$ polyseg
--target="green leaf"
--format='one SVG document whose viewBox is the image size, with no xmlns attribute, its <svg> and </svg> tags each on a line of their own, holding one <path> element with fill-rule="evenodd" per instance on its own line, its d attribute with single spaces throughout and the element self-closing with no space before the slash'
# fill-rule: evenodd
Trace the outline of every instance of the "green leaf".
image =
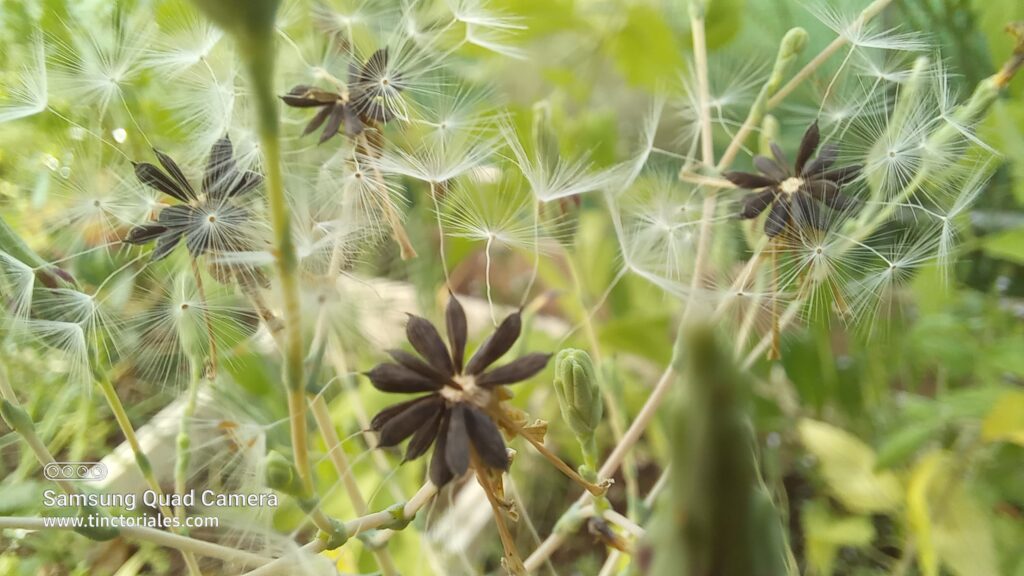
<svg viewBox="0 0 1024 576">
<path fill-rule="evenodd" d="M 876 471 L 877 461 L 875 453 L 869 446 L 843 430 L 826 423 L 805 418 L 799 425 L 799 434 L 805 446 L 820 461 L 824 479 L 831 493 L 845 506 L 853 511 L 863 513 L 881 513 L 895 511 L 902 504 L 902 487 L 893 473 Z"/>
<path fill-rule="evenodd" d="M 958 469 L 951 454 L 936 451 L 918 463 L 912 474 L 907 493 L 909 525 L 917 546 L 918 563 L 924 576 L 938 576 L 940 563 L 957 576 L 990 576 L 999 573 L 998 565 L 990 520 L 985 512 L 969 494 L 963 481 L 955 475 Z"/>
<path fill-rule="evenodd" d="M 650 6 L 642 5 L 634 5 L 627 9 L 625 24 L 611 37 L 608 47 L 610 55 L 615 61 L 620 71 L 629 83 L 649 88 L 656 88 L 660 83 L 677 75 L 684 66 L 681 51 L 675 35 L 668 25 L 664 14 Z"/>
<path fill-rule="evenodd" d="M 1007 441 L 1024 446 L 1024 392 L 1013 390 L 1003 394 L 985 418 L 982 425 L 982 438 L 988 442 Z"/>
<path fill-rule="evenodd" d="M 1008 260 L 1017 264 L 1024 264 L 1024 229 L 1014 229 L 992 235 L 985 238 L 982 244 L 983 248 L 987 254 L 993 257 L 1001 259 Z"/>
<path fill-rule="evenodd" d="M 875 529 L 869 518 L 861 516 L 840 516 L 832 514 L 824 503 L 812 502 L 803 507 L 802 520 L 803 532 L 806 536 L 806 559 L 813 573 L 828 575 L 833 574 L 834 559 L 840 548 L 847 547 L 858 548 L 868 546 L 875 539 Z"/>
</svg>

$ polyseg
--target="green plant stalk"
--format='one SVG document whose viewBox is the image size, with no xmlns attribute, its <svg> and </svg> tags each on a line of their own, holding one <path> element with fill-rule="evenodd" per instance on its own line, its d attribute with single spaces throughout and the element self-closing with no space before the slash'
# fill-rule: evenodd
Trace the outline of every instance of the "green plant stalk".
<svg viewBox="0 0 1024 576">
<path fill-rule="evenodd" d="M 102 392 L 120 428 L 134 455 L 136 464 L 140 472 L 152 491 L 159 496 L 164 495 L 148 458 L 143 451 L 139 442 L 133 426 L 109 378 L 95 371 L 94 377 Z M 183 556 L 191 574 L 196 575 L 201 574 L 195 556 L 190 552 L 182 551 Z M 160 513 L 167 518 L 173 518 L 173 512 L 165 505 L 160 505 Z"/>
<path fill-rule="evenodd" d="M 769 101 L 779 90 L 785 75 L 796 59 L 803 51 L 806 46 L 808 36 L 806 31 L 799 27 L 794 27 L 788 31 L 781 41 L 778 53 L 772 68 L 772 72 L 753 103 L 743 124 L 729 144 L 725 152 L 716 167 L 719 172 L 730 166 L 742 147 L 743 143 L 756 126 L 760 124 L 769 107 Z"/>
<path fill-rule="evenodd" d="M 191 457 L 191 439 L 189 431 L 189 424 L 195 413 L 199 388 L 202 381 L 202 364 L 195 359 L 191 359 L 191 368 L 192 372 L 186 404 L 181 416 L 178 434 L 176 440 L 176 455 L 174 481 L 175 493 L 181 494 L 185 492 L 187 488 L 188 469 Z M 184 520 L 185 514 L 184 506 L 178 506 L 175 510 L 176 517 Z"/>
<path fill-rule="evenodd" d="M 850 41 L 846 36 L 841 35 L 836 38 L 824 49 L 795 75 L 767 102 L 768 109 L 775 108 L 795 89 L 838 51 Z M 876 16 L 890 4 L 893 0 L 876 0 L 862 10 L 857 19 L 851 24 L 851 28 L 860 28 Z"/>
<path fill-rule="evenodd" d="M 320 430 L 327 448 L 328 454 L 357 514 L 364 516 L 370 512 L 366 501 L 352 473 L 351 467 L 332 422 L 327 402 L 322 395 L 317 395 L 310 400 L 314 419 Z M 393 576 L 399 573 L 389 552 L 386 548 L 371 549 L 383 576 Z"/>
<path fill-rule="evenodd" d="M 274 235 L 274 255 L 284 303 L 282 318 L 284 325 L 284 380 L 287 392 L 291 439 L 295 464 L 305 493 L 312 496 L 315 492 L 308 452 L 308 440 L 304 378 L 302 325 L 296 252 L 291 233 L 291 218 L 284 191 L 279 139 L 278 105 L 274 96 L 273 83 L 275 52 L 271 28 L 266 34 L 239 34 L 238 38 L 247 66 L 256 105 L 259 137 L 264 160 L 268 206 Z M 319 510 L 314 509 L 311 517 L 320 529 L 329 532 L 333 530 L 332 525 Z"/>
</svg>

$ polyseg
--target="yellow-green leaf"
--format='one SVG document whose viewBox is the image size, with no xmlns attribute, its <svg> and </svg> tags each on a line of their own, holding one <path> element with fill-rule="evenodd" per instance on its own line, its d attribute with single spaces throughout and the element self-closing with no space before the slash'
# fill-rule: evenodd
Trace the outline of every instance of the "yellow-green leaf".
<svg viewBox="0 0 1024 576">
<path fill-rule="evenodd" d="M 824 503 L 812 502 L 804 507 L 801 518 L 806 541 L 807 559 L 811 574 L 833 575 L 833 563 L 836 555 L 840 548 L 847 547 L 857 548 L 867 546 L 875 539 L 874 526 L 867 517 L 859 516 L 842 517 L 832 514 Z"/>
<path fill-rule="evenodd" d="M 936 452 L 921 459 L 912 473 L 907 496 L 908 521 L 916 546 L 919 565 L 924 576 L 938 576 L 940 563 L 956 576 L 990 576 L 999 573 L 997 558 L 990 520 L 984 510 L 970 495 L 962 478 L 956 475 L 957 468 L 951 454 Z"/>
<path fill-rule="evenodd" d="M 1018 391 L 1008 391 L 1002 395 L 985 418 L 982 425 L 982 436 L 984 440 L 992 442 L 1001 441 L 1009 441 L 1017 444 L 1024 445 L 1024 392 Z"/>
<path fill-rule="evenodd" d="M 854 512 L 867 513 L 890 512 L 899 508 L 903 498 L 903 490 L 896 476 L 892 472 L 876 471 L 876 455 L 872 449 L 855 437 L 841 429 L 819 421 L 804 418 L 799 425 L 799 432 L 804 445 L 819 460 L 824 478 L 832 494 L 845 506 Z"/>
</svg>

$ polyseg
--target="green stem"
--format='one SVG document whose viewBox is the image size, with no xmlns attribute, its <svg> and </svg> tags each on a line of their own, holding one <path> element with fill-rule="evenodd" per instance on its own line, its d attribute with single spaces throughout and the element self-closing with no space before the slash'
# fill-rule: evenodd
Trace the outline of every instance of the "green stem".
<svg viewBox="0 0 1024 576">
<path fill-rule="evenodd" d="M 95 378 L 120 428 L 134 455 L 137 467 L 152 491 L 158 496 L 162 496 L 163 492 L 152 468 L 150 461 L 143 451 L 139 442 L 133 426 L 109 378 L 101 374 L 96 374 Z M 181 551 L 191 574 L 196 575 L 201 574 L 195 556 L 190 552 Z M 169 519 L 173 517 L 172 511 L 166 505 L 160 505 L 160 511 L 163 516 Z"/>
<path fill-rule="evenodd" d="M 309 463 L 306 412 L 304 392 L 303 340 L 298 273 L 298 262 L 291 232 L 291 215 L 286 201 L 282 174 L 279 135 L 278 107 L 273 88 L 275 52 L 272 37 L 241 35 L 239 39 L 245 55 L 257 111 L 258 128 L 266 175 L 267 198 L 274 235 L 274 255 L 284 303 L 282 318 L 284 325 L 284 381 L 287 388 L 291 436 L 295 465 L 305 492 L 310 495 L 315 494 L 311 468 Z M 321 520 L 322 514 L 314 514 L 314 520 Z"/>
</svg>

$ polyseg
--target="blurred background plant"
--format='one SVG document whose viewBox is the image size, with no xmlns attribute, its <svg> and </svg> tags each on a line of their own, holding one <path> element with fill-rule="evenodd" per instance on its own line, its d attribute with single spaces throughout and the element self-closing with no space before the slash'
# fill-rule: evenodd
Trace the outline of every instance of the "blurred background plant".
<svg viewBox="0 0 1024 576">
<path fill-rule="evenodd" d="M 876 0 L 803 4 L 761 1 L 450 0 L 444 2 L 283 2 L 273 32 L 273 57 L 185 1 L 72 2 L 59 0 L 0 3 L 0 293 L 4 301 L 1 385 L 8 427 L 0 428 L 0 574 L 236 574 L 257 567 L 230 550 L 288 561 L 283 573 L 484 574 L 523 562 L 526 570 L 558 574 L 741 574 L 755 558 L 760 574 L 1024 575 L 1024 99 L 1019 78 L 1023 7 L 1014 0 Z M 515 351 L 564 352 L 539 376 L 510 389 L 508 405 L 549 423 L 523 428 L 508 476 L 450 483 L 437 498 L 420 500 L 429 459 L 402 464 L 401 453 L 376 449 L 369 416 L 391 404 L 360 375 L 402 344 L 403 313 L 439 319 L 450 289 L 465 301 L 472 350 L 510 310 L 523 307 L 523 334 Z M 169 492 L 186 487 L 283 495 L 278 508 L 169 511 L 171 514 L 218 515 L 219 529 L 193 529 L 187 536 L 225 546 L 219 555 L 185 555 L 132 534 L 99 542 L 22 520 L 70 512 L 43 508 L 40 460 L 105 461 L 114 473 L 105 486 L 80 489 L 141 490 L 149 482 Z M 281 255 L 268 189 L 230 201 L 246 215 L 199 200 L 207 225 L 189 220 L 182 248 L 152 263 L 149 251 L 120 242 L 183 199 L 138 173 L 137 163 L 158 164 L 173 184 L 203 193 L 227 179 L 270 173 L 268 142 L 280 148 L 303 331 L 302 391 L 311 426 L 295 428 L 296 407 L 281 379 L 288 289 L 271 266 Z M 865 166 L 844 190 L 857 210 L 820 209 L 821 226 L 800 227 L 769 241 L 760 222 L 737 222 L 747 194 L 723 179 L 723 171 L 764 168 L 751 158 L 778 145 L 790 171 L 806 129 L 817 119 L 823 146 L 835 145 L 836 166 Z M 275 76 L 269 81 L 281 98 L 279 139 L 265 140 L 250 56 L 275 59 Z M 698 329 L 676 342 L 677 323 L 708 317 L 729 330 L 717 338 Z M 292 481 L 306 473 L 294 441 L 306 433 L 314 491 Z M 566 476 L 578 469 L 584 483 L 615 480 L 606 494 L 591 498 Z M 330 552 L 316 531 L 341 538 L 332 519 L 348 520 L 350 541 Z M 120 447 L 137 429 L 146 459 Z M 234 146 L 226 160 L 210 151 L 226 133 Z M 533 439 L 569 472 L 545 465 Z M 153 148 L 180 163 L 184 185 Z M 405 516 L 405 501 L 425 506 L 415 519 Z M 246 238 L 244 250 L 208 238 Z M 488 500 L 499 487 L 509 507 Z M 723 529 L 737 547 L 723 552 Z"/>
</svg>

